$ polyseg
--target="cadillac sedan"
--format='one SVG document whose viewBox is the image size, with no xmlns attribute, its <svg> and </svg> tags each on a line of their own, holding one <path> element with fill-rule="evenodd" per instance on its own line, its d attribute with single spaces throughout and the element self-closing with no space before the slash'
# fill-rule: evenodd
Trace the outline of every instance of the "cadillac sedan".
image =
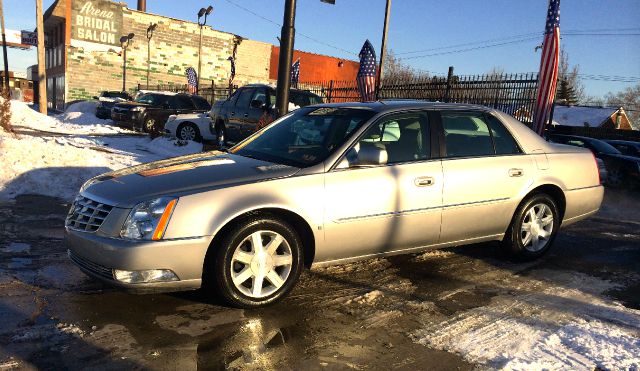
<svg viewBox="0 0 640 371">
<path fill-rule="evenodd" d="M 404 101 L 328 104 L 303 107 L 285 116 L 231 148 L 228 152 L 211 152 L 164 160 L 101 175 L 84 184 L 67 217 L 66 230 L 70 258 L 87 274 L 105 282 L 135 291 L 203 289 L 224 298 L 231 306 L 254 307 L 273 303 L 289 293 L 304 267 L 332 265 L 364 259 L 488 241 L 500 241 L 506 251 L 521 261 L 538 258 L 549 250 L 560 228 L 592 215 L 599 209 L 603 196 L 596 160 L 588 149 L 549 143 L 518 121 L 499 111 L 477 106 Z"/>
</svg>

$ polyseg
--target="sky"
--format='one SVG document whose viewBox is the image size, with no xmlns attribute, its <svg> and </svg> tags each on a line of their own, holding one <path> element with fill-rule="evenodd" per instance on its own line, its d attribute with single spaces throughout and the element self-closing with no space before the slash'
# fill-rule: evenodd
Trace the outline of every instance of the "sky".
<svg viewBox="0 0 640 371">
<path fill-rule="evenodd" d="M 548 0 L 393 0 L 392 4 L 387 44 L 389 49 L 405 63 L 416 69 L 444 75 L 450 65 L 458 75 L 481 74 L 496 68 L 509 73 L 537 72 L 540 60 L 540 51 L 534 48 L 541 43 Z M 598 97 L 640 83 L 640 0 L 561 0 L 561 45 L 567 52 L 571 66 L 578 64 L 587 95 Z M 385 0 L 335 0 L 335 6 L 317 0 L 297 0 L 295 49 L 355 60 L 364 40 L 369 39 L 379 53 L 384 16 Z M 285 0 L 147 0 L 147 12 L 196 22 L 199 8 L 213 5 L 214 11 L 207 23 L 215 29 L 233 33 L 251 39 L 277 44 Z M 8 29 L 33 29 L 35 25 L 35 1 L 4 0 L 5 23 Z M 36 63 L 35 51 L 9 50 L 9 65 L 11 70 L 24 71 L 28 66 Z M 136 0 L 127 0 L 129 7 L 136 8 Z M 43 0 L 45 10 L 54 0 Z"/>
</svg>

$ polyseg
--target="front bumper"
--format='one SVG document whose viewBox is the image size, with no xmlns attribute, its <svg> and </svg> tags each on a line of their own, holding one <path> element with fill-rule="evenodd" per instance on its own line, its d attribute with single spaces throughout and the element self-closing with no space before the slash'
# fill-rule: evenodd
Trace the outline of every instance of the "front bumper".
<svg viewBox="0 0 640 371">
<path fill-rule="evenodd" d="M 65 234 L 70 259 L 86 274 L 109 285 L 122 288 L 135 292 L 163 292 L 196 289 L 201 286 L 202 270 L 206 253 L 210 243 L 210 236 L 206 236 L 194 238 L 159 241 L 134 241 L 98 236 L 94 233 L 77 231 L 67 228 Z M 113 275 L 113 269 L 133 271 L 157 269 L 168 269 L 174 272 L 178 277 L 177 281 L 145 283 L 127 283 L 116 280 Z"/>
</svg>

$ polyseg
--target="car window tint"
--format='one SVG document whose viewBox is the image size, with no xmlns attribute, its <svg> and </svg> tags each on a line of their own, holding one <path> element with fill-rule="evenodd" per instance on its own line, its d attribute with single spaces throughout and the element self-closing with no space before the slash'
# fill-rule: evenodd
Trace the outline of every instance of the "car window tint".
<svg viewBox="0 0 640 371">
<path fill-rule="evenodd" d="M 248 108 L 253 94 L 255 89 L 242 89 L 239 95 L 236 103 L 236 107 L 243 108 Z"/>
<path fill-rule="evenodd" d="M 517 154 L 521 153 L 521 151 L 517 144 L 515 140 L 509 132 L 504 126 L 496 117 L 489 115 L 488 118 L 487 123 L 491 132 L 495 147 L 495 151 L 497 155 L 510 154 Z"/>
<path fill-rule="evenodd" d="M 261 102 L 263 104 L 267 104 L 267 93 L 265 89 L 255 89 L 255 92 L 252 97 L 251 100 L 252 101 L 256 100 Z"/>
<path fill-rule="evenodd" d="M 190 98 L 188 96 L 180 95 L 176 95 L 169 101 L 170 103 L 171 108 L 178 109 L 194 109 L 194 105 Z"/>
<path fill-rule="evenodd" d="M 196 108 L 200 110 L 210 110 L 211 108 L 211 106 L 208 101 L 201 97 L 197 96 L 192 96 L 191 98 L 195 104 Z"/>
<path fill-rule="evenodd" d="M 428 122 L 426 114 L 420 113 L 405 113 L 387 117 L 378 122 L 373 124 L 364 134 L 359 143 L 360 146 L 374 146 L 386 150 L 389 164 L 428 159 L 430 151 L 430 139 L 428 127 Z"/>
<path fill-rule="evenodd" d="M 445 135 L 446 151 L 447 157 L 465 157 L 493 155 L 495 153 L 489 129 L 483 117 L 482 113 L 462 112 L 443 112 L 441 116 Z"/>
</svg>

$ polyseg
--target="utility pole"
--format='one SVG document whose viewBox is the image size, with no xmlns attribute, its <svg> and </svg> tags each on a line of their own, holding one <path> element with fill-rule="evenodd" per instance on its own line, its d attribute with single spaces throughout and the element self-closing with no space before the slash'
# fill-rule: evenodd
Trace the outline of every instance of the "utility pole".
<svg viewBox="0 0 640 371">
<path fill-rule="evenodd" d="M 148 26 L 146 36 L 148 41 L 147 66 L 146 86 L 147 90 L 149 89 L 150 71 L 150 57 L 151 53 L 150 44 L 153 34 L 153 33 L 157 26 L 157 23 L 150 23 L 149 28 Z M 140 4 L 141 0 L 138 1 L 140 7 Z M 144 2 L 144 0 L 141 1 Z"/>
<path fill-rule="evenodd" d="M 288 109 L 290 82 L 291 67 L 294 47 L 295 27 L 295 20 L 296 0 L 285 0 L 285 4 L 283 24 L 281 31 L 281 37 L 278 71 L 276 99 L 276 105 L 279 115 L 281 116 L 287 113 Z"/>
<path fill-rule="evenodd" d="M 39 112 L 46 115 L 47 113 L 47 93 L 46 86 L 47 80 L 46 76 L 45 53 L 45 42 L 43 18 L 42 4 L 42 0 L 36 0 L 36 17 L 37 37 L 38 69 L 38 73 L 39 79 L 38 83 L 39 89 Z"/>
<path fill-rule="evenodd" d="M 376 87 L 376 99 L 378 99 L 381 86 L 381 81 L 383 77 L 384 59 L 385 59 L 386 49 L 387 33 L 390 13 L 391 7 L 391 0 L 386 0 L 386 5 L 384 23 L 382 38 L 380 58 L 378 77 Z"/>
<path fill-rule="evenodd" d="M 134 33 L 130 33 L 127 35 L 123 35 L 120 39 L 123 57 L 123 76 L 122 91 L 126 93 L 126 66 L 127 58 L 126 54 L 128 46 L 130 45 L 131 41 L 134 37 Z"/>
<path fill-rule="evenodd" d="M 1 28 L 3 48 L 4 70 L 4 85 L 8 92 L 10 88 L 9 81 L 9 69 L 8 64 L 7 49 L 5 31 L 5 26 L 3 8 L 3 2 L 4 1 L 0 0 L 0 14 Z"/>
<path fill-rule="evenodd" d="M 196 92 L 199 93 L 199 84 L 201 77 L 201 58 L 202 48 L 203 28 L 207 21 L 207 16 L 210 15 L 213 10 L 213 8 L 211 5 L 206 8 L 201 8 L 197 14 L 198 18 L 198 24 L 200 28 L 199 48 L 198 55 L 198 66 L 197 75 L 196 88 Z M 200 19 L 204 16 L 204 20 L 201 23 Z"/>
</svg>

